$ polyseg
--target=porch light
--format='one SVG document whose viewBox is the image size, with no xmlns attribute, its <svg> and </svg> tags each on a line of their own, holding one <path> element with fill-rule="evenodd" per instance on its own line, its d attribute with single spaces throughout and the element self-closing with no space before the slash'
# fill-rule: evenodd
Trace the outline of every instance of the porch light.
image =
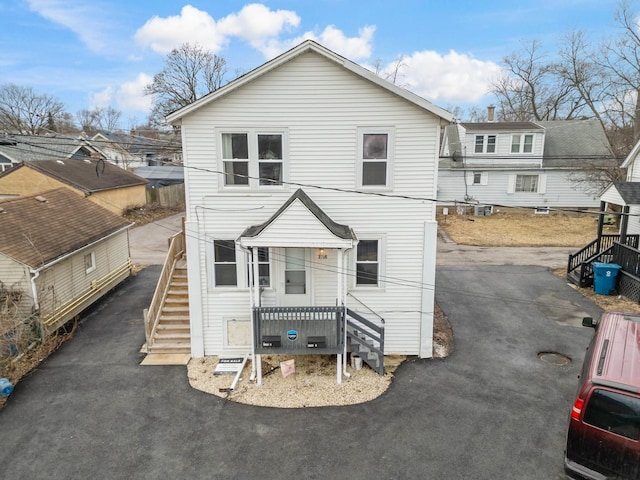
<svg viewBox="0 0 640 480">
<path fill-rule="evenodd" d="M 327 255 L 324 249 L 325 248 L 319 248 L 317 252 L 317 258 L 321 260 L 327 259 Z"/>
</svg>

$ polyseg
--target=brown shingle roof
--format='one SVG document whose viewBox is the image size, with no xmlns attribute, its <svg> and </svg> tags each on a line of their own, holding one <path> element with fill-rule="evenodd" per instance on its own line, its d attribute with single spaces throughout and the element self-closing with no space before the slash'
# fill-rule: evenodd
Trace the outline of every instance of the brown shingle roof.
<svg viewBox="0 0 640 480">
<path fill-rule="evenodd" d="M 128 171 L 104 161 L 98 161 L 91 159 L 67 159 L 65 160 L 44 160 L 23 162 L 22 168 L 28 167 L 76 188 L 86 193 L 91 193 L 119 188 L 146 184 L 148 181 Z M 11 175 L 12 168 L 3 173 L 3 175 Z"/>
<path fill-rule="evenodd" d="M 0 252 L 32 268 L 38 268 L 64 255 L 75 251 L 123 228 L 132 225 L 120 216 L 114 214 L 66 188 L 59 188 L 36 195 L 24 196 L 0 200 Z"/>
</svg>

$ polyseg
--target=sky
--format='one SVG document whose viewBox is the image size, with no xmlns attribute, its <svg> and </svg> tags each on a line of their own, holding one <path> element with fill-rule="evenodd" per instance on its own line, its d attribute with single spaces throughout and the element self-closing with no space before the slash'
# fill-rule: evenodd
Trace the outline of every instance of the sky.
<svg viewBox="0 0 640 480">
<path fill-rule="evenodd" d="M 0 85 L 12 83 L 61 100 L 70 114 L 86 109 L 113 107 L 121 112 L 121 128 L 126 129 L 145 123 L 152 98 L 143 94 L 143 89 L 163 67 L 167 53 L 185 43 L 198 44 L 225 58 L 228 66 L 227 80 L 247 72 L 309 38 L 367 68 L 388 67 L 401 57 L 403 65 L 395 82 L 445 109 L 480 107 L 493 103 L 490 83 L 501 74 L 501 59 L 522 48 L 522 41 L 538 40 L 552 53 L 567 32 L 583 29 L 592 41 L 617 34 L 613 18 L 618 0 L 460 0 L 453 2 L 429 0 L 273 0 L 257 1 L 215 0 L 206 1 L 84 0 L 0 0 L 0 52 Z"/>
</svg>

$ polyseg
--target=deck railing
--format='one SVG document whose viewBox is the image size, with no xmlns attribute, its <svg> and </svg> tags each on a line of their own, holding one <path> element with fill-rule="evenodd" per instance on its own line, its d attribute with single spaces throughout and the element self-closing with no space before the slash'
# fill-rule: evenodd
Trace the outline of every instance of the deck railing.
<svg viewBox="0 0 640 480">
<path fill-rule="evenodd" d="M 151 346 L 150 343 L 157 327 L 162 309 L 167 296 L 173 274 L 177 263 L 183 255 L 185 251 L 185 243 L 184 230 L 173 235 L 169 240 L 169 246 L 167 255 L 149 308 L 144 311 L 145 332 L 147 349 Z"/>
<path fill-rule="evenodd" d="M 620 242 L 620 235 L 603 235 L 600 240 L 596 239 L 575 253 L 569 255 L 567 273 L 570 273 L 579 267 L 583 262 L 592 262 L 596 256 L 611 248 L 615 242 Z M 640 235 L 627 235 L 624 244 L 628 245 L 634 248 L 638 248 Z"/>
<path fill-rule="evenodd" d="M 344 308 L 336 306 L 301 307 L 254 307 L 253 312 L 255 352 L 259 354 L 341 354 L 344 349 Z"/>
<path fill-rule="evenodd" d="M 351 342 L 358 343 L 377 356 L 379 362 L 373 362 L 367 356 L 362 359 L 381 375 L 384 375 L 384 326 L 378 326 L 357 313 L 348 308 L 346 309 L 347 321 L 347 332 Z"/>
</svg>

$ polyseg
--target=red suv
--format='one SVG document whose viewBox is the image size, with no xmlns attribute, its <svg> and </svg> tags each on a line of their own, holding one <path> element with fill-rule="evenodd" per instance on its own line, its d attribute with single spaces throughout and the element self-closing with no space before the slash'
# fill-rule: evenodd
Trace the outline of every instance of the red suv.
<svg viewBox="0 0 640 480">
<path fill-rule="evenodd" d="M 595 333 L 586 352 L 575 401 L 570 416 L 565 456 L 565 473 L 572 479 L 640 479 L 640 314 L 616 312 L 605 312 L 596 325 L 590 317 L 583 319 L 583 325 L 595 328 Z"/>
</svg>

